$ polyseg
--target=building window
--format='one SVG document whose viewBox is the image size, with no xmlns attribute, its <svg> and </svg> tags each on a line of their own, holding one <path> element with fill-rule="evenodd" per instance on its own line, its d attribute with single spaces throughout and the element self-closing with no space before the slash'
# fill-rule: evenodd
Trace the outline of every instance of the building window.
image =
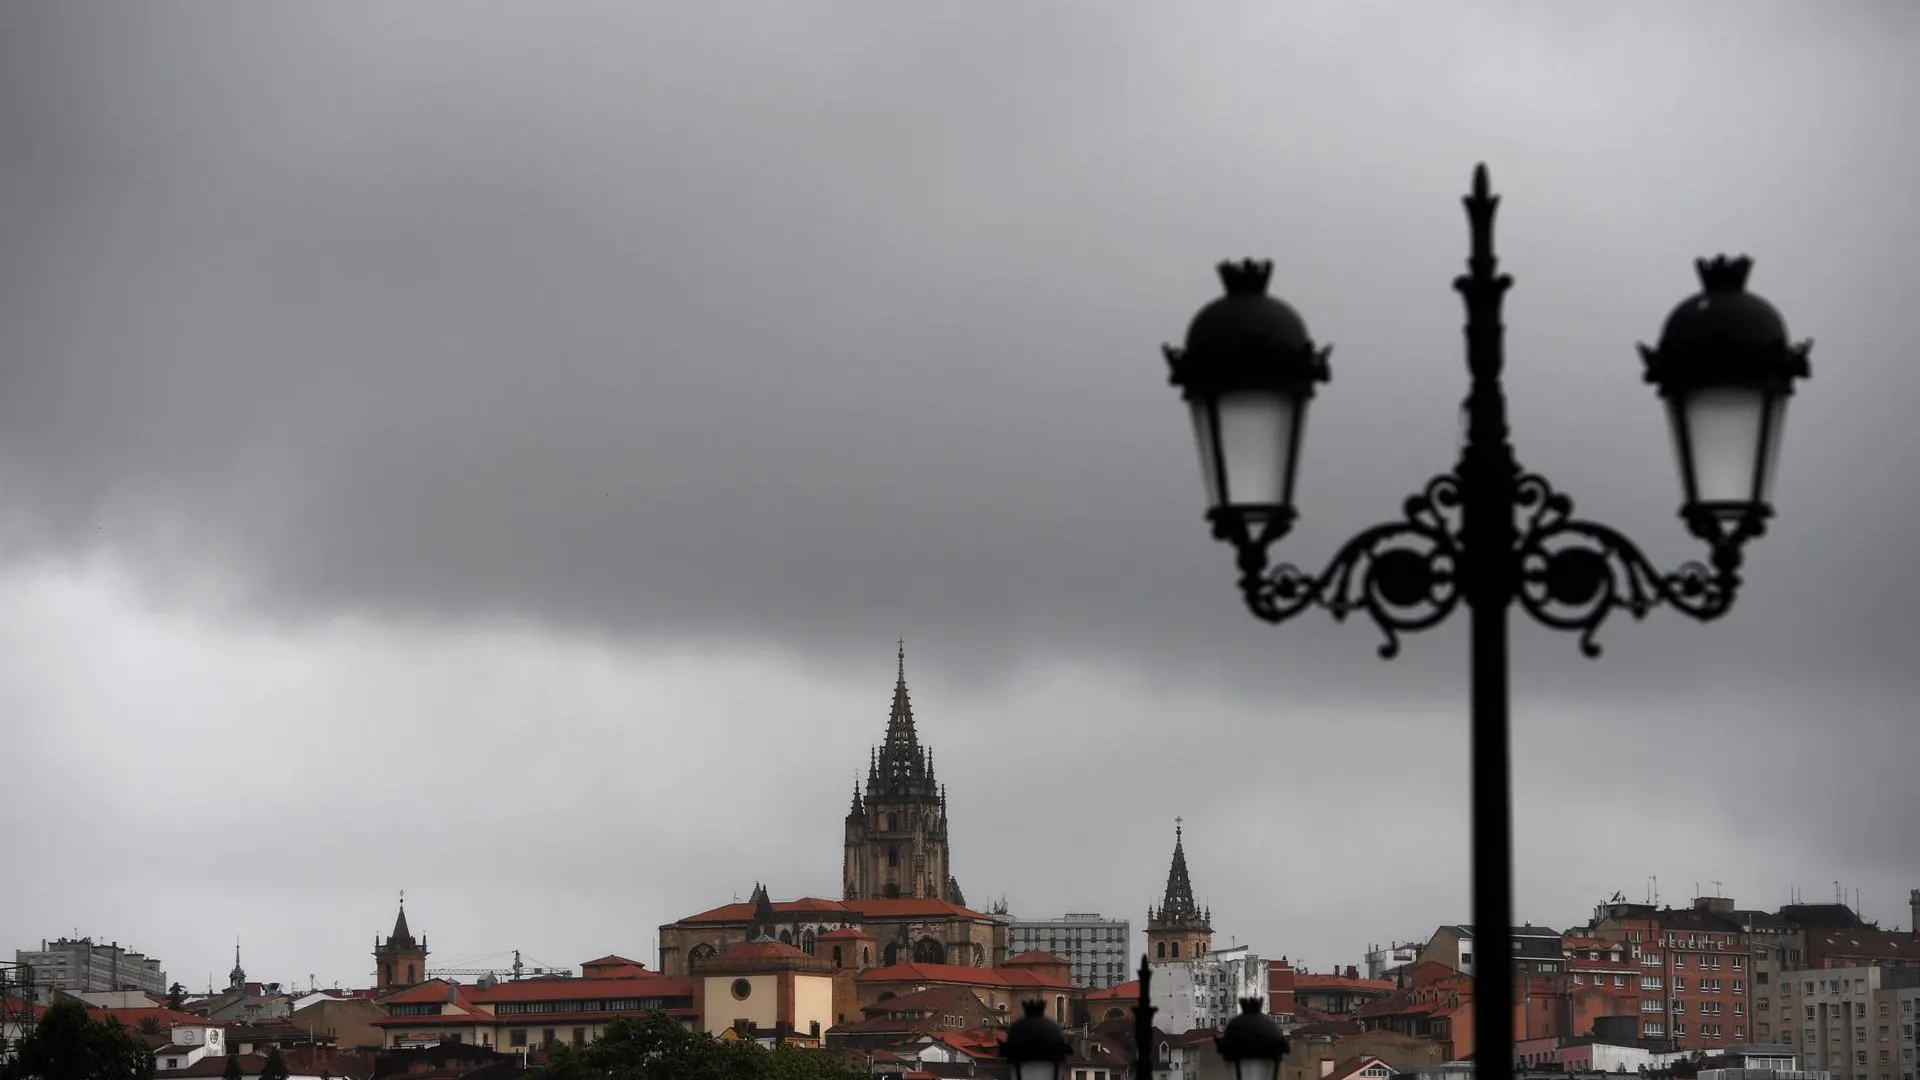
<svg viewBox="0 0 1920 1080">
<path fill-rule="evenodd" d="M 733 981 L 730 989 L 733 997 L 737 1000 L 744 1000 L 749 997 L 752 991 L 751 983 L 746 979 L 740 978 Z"/>
<path fill-rule="evenodd" d="M 573 1047 L 578 1048 L 584 1047 L 586 1043 L 586 1029 L 583 1027 L 575 1027 L 572 1031 L 571 1043 Z"/>
<path fill-rule="evenodd" d="M 524 1029 L 513 1029 L 509 1031 L 509 1038 L 510 1046 L 517 1047 L 523 1047 L 527 1045 L 527 1031 Z"/>
</svg>

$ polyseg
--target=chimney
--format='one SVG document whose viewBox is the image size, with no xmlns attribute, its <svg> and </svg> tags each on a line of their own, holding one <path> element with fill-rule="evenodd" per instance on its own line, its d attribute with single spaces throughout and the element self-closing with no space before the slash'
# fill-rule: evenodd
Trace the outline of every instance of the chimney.
<svg viewBox="0 0 1920 1080">
<path fill-rule="evenodd" d="M 1911 919 L 1909 929 L 1913 934 L 1920 936 L 1920 888 L 1910 890 L 1910 913 Z"/>
<path fill-rule="evenodd" d="M 1349 979 L 1358 979 L 1358 973 L 1357 967 L 1350 965 L 1345 969 L 1345 977 Z"/>
</svg>

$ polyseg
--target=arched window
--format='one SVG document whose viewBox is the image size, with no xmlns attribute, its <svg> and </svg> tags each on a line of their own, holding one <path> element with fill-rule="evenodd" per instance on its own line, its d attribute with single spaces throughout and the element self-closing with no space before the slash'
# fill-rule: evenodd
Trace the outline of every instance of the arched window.
<svg viewBox="0 0 1920 1080">
<path fill-rule="evenodd" d="M 888 868 L 897 868 L 899 864 L 899 852 L 897 847 L 889 846 L 886 855 Z"/>
<path fill-rule="evenodd" d="M 897 819 L 894 813 L 890 812 L 885 815 L 885 829 L 888 831 L 896 831 L 897 827 Z"/>
<path fill-rule="evenodd" d="M 839 946 L 834 946 L 832 950 L 832 959 L 836 968 L 844 967 L 842 948 Z"/>
<path fill-rule="evenodd" d="M 1166 943 L 1163 941 L 1156 944 L 1156 958 L 1161 959 L 1166 959 Z"/>
<path fill-rule="evenodd" d="M 890 943 L 885 949 L 883 955 L 883 964 L 890 967 L 897 963 L 898 957 L 898 947 L 897 943 Z"/>
<path fill-rule="evenodd" d="M 702 963 L 713 958 L 717 951 L 710 943 L 698 943 L 690 950 L 688 956 L 689 964 L 694 965 Z"/>
<path fill-rule="evenodd" d="M 937 964 L 944 964 L 946 960 L 946 949 L 939 941 L 927 936 L 915 943 L 913 951 L 913 959 L 916 963 Z"/>
<path fill-rule="evenodd" d="M 863 968 L 871 964 L 870 947 L 863 946 L 861 952 L 861 964 Z"/>
<path fill-rule="evenodd" d="M 1180 957 L 1180 943 L 1177 941 L 1171 943 L 1171 954 L 1172 958 L 1177 959 Z"/>
<path fill-rule="evenodd" d="M 1103 1017 L 1103 1021 L 1108 1021 L 1121 1018 L 1125 1015 L 1125 1011 L 1119 1008 L 1116 1007 L 1107 1009 Z"/>
<path fill-rule="evenodd" d="M 809 955 L 816 955 L 817 943 L 813 930 L 807 929 L 801 934 L 800 945 L 801 950 Z"/>
<path fill-rule="evenodd" d="M 406 981 L 408 985 L 412 985 L 417 981 L 415 976 L 416 968 L 414 964 L 409 963 L 406 968 Z"/>
<path fill-rule="evenodd" d="M 779 932 L 778 939 L 782 944 L 791 946 L 794 941 L 791 928 L 784 928 Z"/>
</svg>

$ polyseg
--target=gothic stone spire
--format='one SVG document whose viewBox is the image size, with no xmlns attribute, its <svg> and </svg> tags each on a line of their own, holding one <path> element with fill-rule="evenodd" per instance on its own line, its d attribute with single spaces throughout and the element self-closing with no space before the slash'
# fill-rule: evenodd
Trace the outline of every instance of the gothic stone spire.
<svg viewBox="0 0 1920 1080">
<path fill-rule="evenodd" d="M 1153 914 L 1157 920 L 1171 926 L 1206 926 L 1205 917 L 1195 902 L 1183 845 L 1183 831 L 1180 821 L 1176 818 L 1176 842 L 1168 875 L 1165 894 L 1159 909 Z"/>
<path fill-rule="evenodd" d="M 884 741 L 872 764 L 866 801 L 871 804 L 879 798 L 920 796 L 935 799 L 929 753 L 919 742 L 912 712 L 909 692 L 904 678 L 904 642 L 900 641 L 897 655 L 898 663 L 896 684 Z"/>
</svg>

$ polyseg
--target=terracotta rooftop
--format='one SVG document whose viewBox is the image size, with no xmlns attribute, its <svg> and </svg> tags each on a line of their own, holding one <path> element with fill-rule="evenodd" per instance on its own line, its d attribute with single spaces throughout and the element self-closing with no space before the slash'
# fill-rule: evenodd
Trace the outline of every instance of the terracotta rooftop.
<svg viewBox="0 0 1920 1080">
<path fill-rule="evenodd" d="M 588 1000 L 667 996 L 660 987 L 664 984 L 679 982 L 649 971 L 643 978 L 580 978 L 526 981 L 505 981 L 486 987 L 461 987 L 471 1001 L 481 1004 L 510 1002 Z"/>
<path fill-rule="evenodd" d="M 593 966 L 630 966 L 638 968 L 644 968 L 645 964 L 614 954 L 610 954 L 600 958 L 584 962 L 582 967 Z"/>
<path fill-rule="evenodd" d="M 1026 965 L 1069 965 L 1069 960 L 1044 951 L 1034 950 L 1015 955 L 1009 959 L 1001 966 Z"/>
<path fill-rule="evenodd" d="M 1085 996 L 1085 1000 L 1090 1001 L 1125 1000 L 1130 1001 L 1137 1001 L 1139 993 L 1139 981 L 1136 979 L 1107 988 L 1088 992 Z"/>
<path fill-rule="evenodd" d="M 904 982 L 1002 986 L 1007 987 L 1043 987 L 1051 989 L 1070 989 L 1067 984 L 1054 982 L 1028 968 L 981 968 L 965 966 L 908 962 L 866 970 L 855 977 L 862 982 Z"/>
<path fill-rule="evenodd" d="M 1386 980 L 1377 980 L 1333 975 L 1298 973 L 1295 977 L 1294 988 L 1296 992 L 1333 991 L 1341 990 L 1381 994 L 1392 993 L 1396 988 L 1395 984 Z"/>
</svg>

